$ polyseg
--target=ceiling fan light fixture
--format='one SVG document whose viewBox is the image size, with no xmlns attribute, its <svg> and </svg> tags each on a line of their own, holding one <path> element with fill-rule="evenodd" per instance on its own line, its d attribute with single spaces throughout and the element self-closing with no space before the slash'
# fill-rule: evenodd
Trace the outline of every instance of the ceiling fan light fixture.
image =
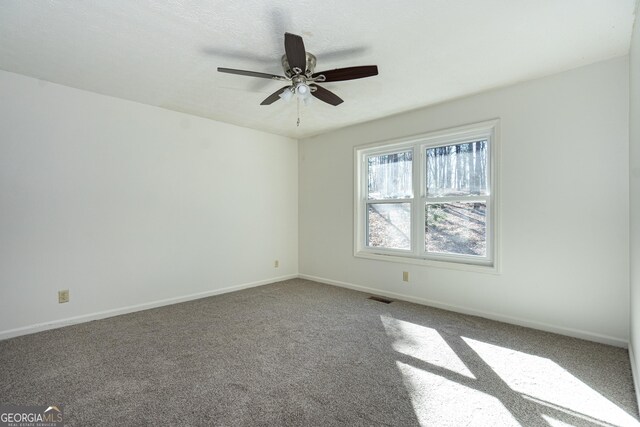
<svg viewBox="0 0 640 427">
<path fill-rule="evenodd" d="M 300 83 L 296 85 L 296 92 L 301 98 L 305 98 L 309 96 L 311 91 L 309 86 L 305 83 Z"/>
<path fill-rule="evenodd" d="M 307 96 L 303 98 L 304 105 L 306 106 L 310 105 L 313 101 L 314 98 L 311 96 Z"/>
<path fill-rule="evenodd" d="M 294 94 L 292 88 L 287 88 L 281 92 L 279 95 L 280 98 L 287 102 L 289 102 L 292 98 Z"/>
</svg>

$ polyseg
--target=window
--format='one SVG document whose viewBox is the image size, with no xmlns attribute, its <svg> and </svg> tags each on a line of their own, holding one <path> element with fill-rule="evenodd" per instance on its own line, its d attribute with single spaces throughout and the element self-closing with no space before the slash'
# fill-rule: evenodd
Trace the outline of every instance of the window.
<svg viewBox="0 0 640 427">
<path fill-rule="evenodd" d="M 497 240 L 496 184 L 497 120 L 401 140 L 356 148 L 356 209 L 355 256 L 433 264 L 448 263 L 447 266 L 472 265 L 495 268 Z"/>
<path fill-rule="evenodd" d="M 413 150 L 408 150 L 384 154 L 374 154 L 367 156 L 367 173 L 366 222 L 367 226 L 366 245 L 370 247 L 404 250 L 411 250 L 411 236 L 412 186 L 413 177 L 412 172 Z"/>
</svg>

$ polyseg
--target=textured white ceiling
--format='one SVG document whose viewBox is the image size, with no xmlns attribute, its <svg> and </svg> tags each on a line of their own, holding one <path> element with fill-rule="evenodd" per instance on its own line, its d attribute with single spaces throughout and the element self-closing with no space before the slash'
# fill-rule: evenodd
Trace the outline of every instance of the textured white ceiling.
<svg viewBox="0 0 640 427">
<path fill-rule="evenodd" d="M 3 0 L 0 4 L 0 69 L 57 83 L 291 137 L 303 137 L 421 107 L 495 87 L 553 73 L 628 53 L 635 0 L 426 0 L 382 1 L 328 0 L 311 2 L 296 0 L 198 0 L 190 1 L 112 0 L 74 1 Z M 324 84 L 346 101 L 335 108 L 319 101 L 300 107 L 302 123 L 296 128 L 297 104 L 278 101 L 269 107 L 258 104 L 283 83 L 216 72 L 218 66 L 281 74 L 280 57 L 284 53 L 283 36 L 285 31 L 303 36 L 307 50 L 318 56 L 317 71 L 345 66 L 378 64 L 380 75 L 368 79 Z"/>
</svg>

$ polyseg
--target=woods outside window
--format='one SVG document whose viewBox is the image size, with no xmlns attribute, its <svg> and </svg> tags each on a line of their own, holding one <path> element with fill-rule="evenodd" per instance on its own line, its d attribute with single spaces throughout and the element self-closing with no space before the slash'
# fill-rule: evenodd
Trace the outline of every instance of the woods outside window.
<svg viewBox="0 0 640 427">
<path fill-rule="evenodd" d="M 498 146 L 496 120 L 400 140 L 387 142 L 356 148 L 355 255 L 371 258 L 429 263 L 451 263 L 495 268 L 497 255 L 497 169 L 496 161 Z"/>
</svg>

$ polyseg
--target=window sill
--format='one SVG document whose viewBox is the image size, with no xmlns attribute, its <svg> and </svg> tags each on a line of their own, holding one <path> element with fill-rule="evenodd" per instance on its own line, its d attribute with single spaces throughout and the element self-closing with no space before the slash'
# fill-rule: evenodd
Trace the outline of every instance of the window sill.
<svg viewBox="0 0 640 427">
<path fill-rule="evenodd" d="M 388 254 L 384 254 L 362 251 L 354 252 L 354 257 L 359 258 L 398 263 L 426 266 L 431 267 L 473 272 L 497 275 L 501 273 L 496 262 L 492 265 L 487 265 L 448 261 L 442 261 L 430 259 L 416 258 L 403 255 Z"/>
</svg>

